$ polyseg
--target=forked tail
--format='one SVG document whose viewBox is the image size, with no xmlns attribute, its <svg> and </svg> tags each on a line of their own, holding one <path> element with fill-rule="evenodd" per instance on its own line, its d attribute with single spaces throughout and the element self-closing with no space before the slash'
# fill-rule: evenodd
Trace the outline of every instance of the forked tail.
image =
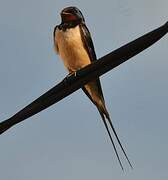
<svg viewBox="0 0 168 180">
<path fill-rule="evenodd" d="M 112 130 L 114 134 L 121 149 L 131 168 L 133 169 L 133 167 L 123 147 L 116 132 L 111 120 L 108 112 L 106 109 L 105 105 L 103 103 L 103 108 L 100 109 L 100 107 L 99 109 L 97 105 L 97 107 L 99 112 L 101 116 L 106 129 L 112 144 L 116 155 L 120 165 L 123 171 L 124 169 L 118 153 L 115 145 L 110 132 L 107 124 L 106 120 L 108 120 L 108 124 L 109 123 Z"/>
</svg>

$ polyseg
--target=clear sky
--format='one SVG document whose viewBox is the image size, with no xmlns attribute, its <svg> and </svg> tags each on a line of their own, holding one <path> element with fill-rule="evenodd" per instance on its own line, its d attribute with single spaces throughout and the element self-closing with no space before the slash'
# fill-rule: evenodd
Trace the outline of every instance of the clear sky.
<svg viewBox="0 0 168 180">
<path fill-rule="evenodd" d="M 81 90 L 79 90 L 46 110 L 15 126 L 0 137 L 0 179 L 5 180 L 53 180 L 57 179 L 64 180 L 82 180 L 91 179 L 100 180 L 104 179 L 123 180 L 140 180 L 144 179 L 153 180 L 168 180 L 168 154 L 168 144 L 167 140 L 168 134 L 168 79 L 168 35 L 151 47 L 122 65 L 104 75 L 101 79 L 107 106 L 119 136 L 135 169 L 130 169 L 121 152 L 122 160 L 126 169 L 123 173 L 119 165 L 98 112 Z M 0 121 L 5 120 L 62 80 L 67 73 L 61 61 L 53 49 L 53 29 L 55 25 L 60 23 L 59 11 L 66 6 L 74 5 L 80 8 L 84 15 L 92 35 L 98 58 L 128 42 L 164 24 L 168 19 L 168 0 L 130 0 L 76 1 L 54 0 L 0 0 Z"/>
</svg>

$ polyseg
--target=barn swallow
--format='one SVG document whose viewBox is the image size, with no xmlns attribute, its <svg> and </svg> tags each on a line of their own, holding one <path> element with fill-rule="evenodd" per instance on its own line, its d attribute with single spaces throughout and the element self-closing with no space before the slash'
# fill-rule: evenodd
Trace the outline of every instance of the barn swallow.
<svg viewBox="0 0 168 180">
<path fill-rule="evenodd" d="M 56 26 L 54 30 L 54 46 L 56 51 L 60 56 L 63 61 L 64 65 L 70 74 L 75 73 L 80 69 L 86 66 L 96 60 L 96 54 L 94 48 L 93 42 L 89 31 L 85 23 L 84 17 L 79 9 L 75 7 L 66 7 L 60 12 L 61 18 L 61 24 Z M 131 168 L 133 168 L 128 157 L 121 143 L 115 130 L 106 107 L 104 98 L 101 86 L 99 79 L 95 79 L 86 84 L 82 89 L 88 97 L 97 108 L 100 114 L 108 134 L 114 149 L 116 155 L 120 165 L 123 170 L 123 166 L 118 153 L 110 132 L 107 122 L 108 122 L 127 160 Z"/>
</svg>

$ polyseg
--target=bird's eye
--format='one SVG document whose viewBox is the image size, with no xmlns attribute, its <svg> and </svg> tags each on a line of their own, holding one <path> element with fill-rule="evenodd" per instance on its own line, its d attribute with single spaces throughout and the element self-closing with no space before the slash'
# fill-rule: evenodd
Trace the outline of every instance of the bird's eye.
<svg viewBox="0 0 168 180">
<path fill-rule="evenodd" d="M 74 14 L 75 13 L 77 13 L 79 12 L 75 9 L 73 9 Z"/>
<path fill-rule="evenodd" d="M 77 14 L 78 12 L 74 7 L 73 9 L 69 9 L 68 12 L 72 14 Z"/>
</svg>

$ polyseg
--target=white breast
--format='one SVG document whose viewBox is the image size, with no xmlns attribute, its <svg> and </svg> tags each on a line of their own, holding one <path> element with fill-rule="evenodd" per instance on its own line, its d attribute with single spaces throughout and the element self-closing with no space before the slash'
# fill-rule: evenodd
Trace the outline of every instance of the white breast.
<svg viewBox="0 0 168 180">
<path fill-rule="evenodd" d="M 90 64 L 90 59 L 83 45 L 83 43 L 81 37 L 79 26 L 74 27 L 76 28 L 71 28 L 64 31 L 57 29 L 55 39 L 58 49 L 58 53 L 63 61 L 65 66 L 70 72 L 75 71 L 89 64 Z"/>
</svg>

